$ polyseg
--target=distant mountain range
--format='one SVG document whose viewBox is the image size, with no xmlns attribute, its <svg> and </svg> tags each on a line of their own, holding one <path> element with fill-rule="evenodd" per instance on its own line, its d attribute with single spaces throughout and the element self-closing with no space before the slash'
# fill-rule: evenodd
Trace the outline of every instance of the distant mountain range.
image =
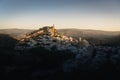
<svg viewBox="0 0 120 80">
<path fill-rule="evenodd" d="M 99 38 L 103 38 L 112 37 L 120 35 L 120 31 L 107 31 L 95 30 L 81 29 L 58 29 L 59 32 L 65 35 L 75 37 L 86 37 L 84 38 L 88 37 Z M 26 33 L 29 33 L 33 31 L 34 30 L 26 29 L 0 29 L 0 34 L 8 34 L 13 37 L 17 39 L 21 39 Z"/>
<path fill-rule="evenodd" d="M 20 40 L 25 34 L 30 32 L 34 30 L 24 29 L 0 29 L 0 34 L 6 34 L 16 39 Z"/>
<path fill-rule="evenodd" d="M 120 35 L 120 31 L 109 31 L 95 30 L 81 29 L 61 29 L 58 31 L 69 36 L 78 37 L 78 36 L 87 37 L 92 37 L 96 38 L 107 37 L 111 37 Z"/>
</svg>

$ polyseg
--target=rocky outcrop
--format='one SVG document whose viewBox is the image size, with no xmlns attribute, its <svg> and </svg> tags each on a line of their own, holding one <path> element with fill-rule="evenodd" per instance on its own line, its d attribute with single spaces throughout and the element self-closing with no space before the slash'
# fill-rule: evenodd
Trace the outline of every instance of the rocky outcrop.
<svg viewBox="0 0 120 80">
<path fill-rule="evenodd" d="M 36 30 L 30 33 L 25 35 L 23 39 L 17 44 L 16 49 L 17 50 L 22 50 L 29 49 L 40 46 L 44 47 L 50 50 L 54 48 L 54 49 L 61 50 L 67 50 L 67 49 L 72 51 L 73 52 L 78 52 L 81 47 L 86 47 L 90 46 L 88 41 L 84 39 L 80 40 L 75 39 L 71 37 L 66 37 L 68 36 L 63 35 L 58 32 L 57 31 L 54 27 L 55 26 L 48 27 L 50 26 L 46 26 L 46 27 L 41 28 L 38 30 Z"/>
<path fill-rule="evenodd" d="M 72 70 L 78 69 L 78 67 L 80 68 L 84 68 L 80 66 L 85 64 L 92 58 L 93 48 L 94 47 L 90 46 L 89 42 L 87 40 L 83 39 L 80 37 L 79 39 L 75 39 L 71 37 L 66 36 L 61 34 L 52 26 L 51 27 L 47 26 L 48 27 L 39 28 L 41 29 L 32 32 L 24 36 L 26 37 L 20 41 L 16 46 L 16 50 L 29 50 L 33 48 L 39 47 L 43 47 L 48 50 L 51 51 L 55 51 L 53 50 L 57 51 L 57 53 L 60 51 L 70 51 L 67 56 L 69 56 L 71 52 L 75 55 L 75 57 L 71 59 L 65 60 L 63 64 L 63 71 L 66 72 L 70 72 Z M 60 53 L 61 55 L 63 54 L 67 54 L 65 53 Z"/>
</svg>

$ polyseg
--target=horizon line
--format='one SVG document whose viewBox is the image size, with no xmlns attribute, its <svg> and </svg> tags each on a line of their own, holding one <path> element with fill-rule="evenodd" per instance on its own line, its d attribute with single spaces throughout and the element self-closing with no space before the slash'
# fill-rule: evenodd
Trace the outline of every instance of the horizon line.
<svg viewBox="0 0 120 80">
<path fill-rule="evenodd" d="M 76 30 L 74 29 L 79 30 L 89 30 L 100 31 L 113 32 L 120 32 L 120 31 L 115 30 L 111 31 L 113 30 L 107 30 L 95 29 L 91 29 L 87 28 L 89 29 L 83 28 L 56 28 L 54 29 L 60 30 L 65 29 L 63 30 L 68 29 L 72 29 Z M 10 30 L 15 29 L 28 30 L 36 30 L 37 28 L 34 29 L 30 28 L 0 28 L 0 30 L 7 30 L 7 29 L 9 30 L 12 29 Z M 44 25 L 43 27 L 45 27 Z M 40 28 L 42 28 L 41 26 Z M 38 29 L 39 29 L 39 28 L 38 27 Z"/>
</svg>

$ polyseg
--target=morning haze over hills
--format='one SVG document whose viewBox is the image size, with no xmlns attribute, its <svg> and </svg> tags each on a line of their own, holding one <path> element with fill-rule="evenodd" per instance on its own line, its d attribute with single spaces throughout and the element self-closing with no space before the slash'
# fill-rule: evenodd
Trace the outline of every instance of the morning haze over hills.
<svg viewBox="0 0 120 80">
<path fill-rule="evenodd" d="M 77 36 L 92 37 L 103 37 L 101 36 L 106 37 L 112 37 L 120 35 L 120 31 L 107 31 L 99 30 L 85 29 L 81 29 L 70 28 L 66 29 L 57 29 L 59 32 L 69 36 Z M 9 34 L 15 36 L 20 36 L 21 34 L 21 36 L 25 34 L 34 31 L 32 30 L 37 30 L 35 29 L 0 29 L 0 33 L 3 34 Z"/>
<path fill-rule="evenodd" d="M 120 68 L 120 0 L 0 0 L 0 80 L 89 80 L 87 79 L 94 80 L 119 80 Z"/>
</svg>

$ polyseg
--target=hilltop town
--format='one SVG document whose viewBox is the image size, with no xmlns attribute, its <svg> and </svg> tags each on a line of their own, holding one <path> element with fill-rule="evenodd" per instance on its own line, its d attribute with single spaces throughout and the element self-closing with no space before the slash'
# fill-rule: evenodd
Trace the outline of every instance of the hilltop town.
<svg viewBox="0 0 120 80">
<path fill-rule="evenodd" d="M 54 49 L 60 50 L 64 50 L 68 49 L 69 50 L 76 51 L 80 49 L 81 47 L 85 47 L 90 46 L 88 41 L 84 39 L 81 38 L 81 36 L 78 40 L 71 37 L 68 37 L 64 35 L 59 33 L 55 28 L 54 26 L 46 26 L 44 27 L 39 29 L 25 35 L 23 39 L 17 44 L 16 49 L 21 50 L 27 49 L 31 49 L 31 48 L 40 46 L 45 47 L 50 50 L 51 49 L 54 47 Z"/>
</svg>

